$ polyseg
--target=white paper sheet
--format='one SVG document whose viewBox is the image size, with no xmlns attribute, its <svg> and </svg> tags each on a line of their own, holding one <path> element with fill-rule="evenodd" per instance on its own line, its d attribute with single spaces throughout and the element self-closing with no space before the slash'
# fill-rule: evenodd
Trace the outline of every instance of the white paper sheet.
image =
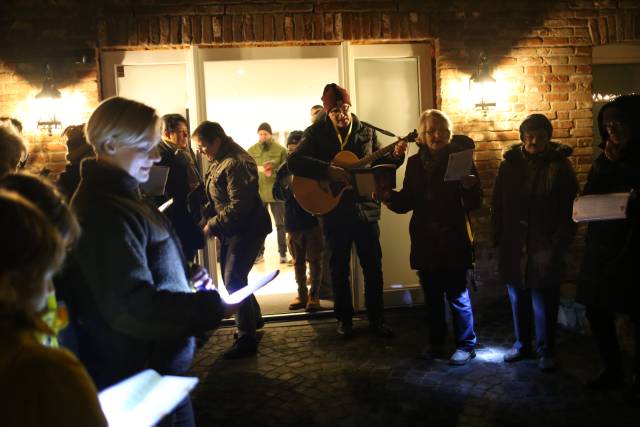
<svg viewBox="0 0 640 427">
<path fill-rule="evenodd" d="M 574 222 L 595 221 L 603 220 L 622 219 L 626 218 L 626 213 L 628 202 L 630 197 L 630 193 L 607 193 L 609 194 L 590 195 L 579 197 L 575 199 L 573 207 L 573 218 Z"/>
<path fill-rule="evenodd" d="M 444 181 L 459 181 L 462 177 L 470 175 L 473 163 L 473 148 L 458 152 L 449 154 L 447 169 L 444 177 Z"/>
<path fill-rule="evenodd" d="M 174 200 L 175 199 L 171 198 L 159 206 L 158 209 L 160 212 L 164 212 L 167 208 L 173 204 Z"/>
<path fill-rule="evenodd" d="M 275 270 L 254 283 L 246 286 L 230 294 L 228 292 L 224 286 L 219 287 L 218 291 L 222 300 L 227 304 L 236 304 L 240 302 L 270 282 L 277 277 L 280 271 L 279 270 Z"/>
<path fill-rule="evenodd" d="M 199 380 L 193 377 L 163 376 L 150 369 L 141 372 L 100 392 L 98 396 L 100 404 L 110 427 L 127 427 L 132 426 L 149 427 L 154 425 L 175 408 L 188 394 L 195 386 Z"/>
</svg>

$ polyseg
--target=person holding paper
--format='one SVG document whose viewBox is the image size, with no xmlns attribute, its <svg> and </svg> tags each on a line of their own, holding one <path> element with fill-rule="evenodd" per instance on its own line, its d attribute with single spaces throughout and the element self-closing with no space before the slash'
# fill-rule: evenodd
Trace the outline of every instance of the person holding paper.
<svg viewBox="0 0 640 427">
<path fill-rule="evenodd" d="M 180 240 L 185 257 L 189 262 L 193 263 L 197 250 L 204 248 L 205 240 L 201 228 L 198 223 L 200 216 L 200 206 L 189 207 L 188 195 L 202 185 L 193 154 L 189 145 L 189 136 L 187 120 L 179 114 L 167 114 L 162 117 L 163 126 L 161 140 L 157 147 L 161 157 L 157 165 L 169 168 L 164 195 L 154 197 L 154 203 L 159 206 L 173 198 L 173 202 L 164 212 L 171 222 Z"/>
<path fill-rule="evenodd" d="M 553 130 L 551 122 L 543 114 L 531 114 L 521 124 L 519 130 L 522 143 L 509 148 L 504 154 L 495 183 L 492 202 L 492 220 L 495 243 L 498 249 L 500 279 L 507 286 L 512 310 L 516 342 L 504 356 L 504 361 L 511 363 L 530 357 L 533 353 L 531 345 L 531 329 L 535 329 L 535 350 L 537 354 L 539 368 L 543 371 L 555 370 L 555 340 L 561 276 L 564 255 L 573 238 L 576 226 L 572 219 L 573 202 L 578 190 L 578 182 L 569 158 L 573 150 L 568 146 L 551 141 Z"/>
<path fill-rule="evenodd" d="M 190 281 L 196 286 L 212 282 L 203 268 L 190 275 L 178 238 L 167 218 L 149 201 L 141 197 L 138 184 L 148 181 L 151 168 L 160 158 L 157 146 L 160 139 L 160 120 L 154 108 L 123 97 L 111 97 L 100 103 L 91 115 L 86 125 L 87 139 L 96 151 L 97 157 L 83 161 L 81 182 L 71 202 L 83 231 L 78 243 L 71 255 L 72 264 L 68 270 L 73 307 L 75 313 L 79 355 L 100 390 L 147 368 L 154 369 L 162 375 L 183 375 L 190 369 L 195 350 L 194 335 L 216 328 L 229 310 L 216 291 L 192 292 Z M 184 400 L 166 422 L 184 425 L 193 425 L 193 413 L 189 399 Z"/>
<path fill-rule="evenodd" d="M 394 335 L 393 331 L 384 321 L 382 254 L 379 238 L 380 203 L 372 199 L 357 200 L 353 191 L 346 191 L 335 209 L 320 217 L 325 240 L 330 254 L 330 269 L 335 301 L 334 311 L 338 321 L 337 331 L 346 339 L 354 337 L 352 322 L 353 307 L 350 285 L 350 269 L 351 249 L 354 243 L 364 274 L 365 300 L 371 333 L 383 337 L 390 337 Z M 322 99 L 326 116 L 307 128 L 296 151 L 289 156 L 287 163 L 293 175 L 315 179 L 348 182 L 351 176 L 347 170 L 331 163 L 340 150 L 347 150 L 362 158 L 382 148 L 373 129 L 364 126 L 352 112 L 349 93 L 343 88 L 333 83 L 325 86 Z M 374 164 L 391 164 L 397 167 L 403 163 L 406 143 L 399 143 L 394 147 L 394 151 L 377 160 Z"/>
<path fill-rule="evenodd" d="M 597 120 L 603 151 L 594 161 L 582 195 L 616 193 L 635 191 L 635 196 L 627 204 L 626 218 L 588 223 L 586 250 L 578 282 L 577 301 L 585 305 L 593 334 L 604 369 L 587 383 L 591 388 L 607 389 L 623 386 L 624 380 L 621 353 L 616 333 L 615 314 L 621 313 L 629 316 L 635 327 L 635 354 L 633 365 L 634 378 L 632 391 L 635 399 L 640 399 L 640 313 L 638 309 L 640 298 L 640 288 L 637 277 L 640 248 L 640 206 L 637 196 L 640 186 L 640 127 L 638 119 L 640 108 L 640 95 L 623 95 L 608 103 L 600 110 Z"/>
<path fill-rule="evenodd" d="M 474 318 L 467 283 L 467 271 L 472 268 L 473 252 L 467 213 L 480 207 L 482 203 L 482 192 L 477 170 L 472 163 L 464 176 L 457 181 L 445 181 L 448 159 L 451 154 L 474 149 L 474 142 L 464 135 L 452 135 L 450 119 L 440 110 L 425 110 L 419 118 L 419 152 L 408 159 L 402 190 L 379 195 L 389 209 L 397 213 L 413 211 L 409 230 L 411 241 L 410 264 L 417 272 L 425 297 L 430 334 L 429 343 L 422 355 L 427 358 L 443 357 L 446 333 L 445 307 L 444 302 L 446 296 L 454 321 L 454 334 L 456 349 L 449 359 L 450 364 L 463 365 L 475 357 L 476 335 L 474 329 Z"/>
<path fill-rule="evenodd" d="M 258 165 L 259 187 L 260 195 L 261 199 L 267 208 L 270 209 L 275 222 L 277 234 L 278 248 L 281 263 L 287 263 L 287 248 L 285 226 L 284 222 L 285 210 L 284 203 L 280 200 L 276 200 L 272 193 L 276 178 L 276 172 L 282 163 L 286 161 L 287 153 L 286 149 L 272 138 L 272 130 L 270 124 L 265 122 L 260 124 L 257 130 L 259 141 L 248 149 L 248 153 L 252 156 Z M 264 247 L 262 246 L 257 262 L 263 259 Z"/>
<path fill-rule="evenodd" d="M 272 230 L 271 224 L 267 209 L 263 204 L 259 193 L 257 165 L 253 158 L 225 132 L 221 125 L 214 122 L 204 121 L 194 131 L 192 136 L 198 147 L 199 152 L 211 162 L 205 178 L 205 186 L 210 204 L 215 207 L 215 214 L 209 219 L 204 228 L 205 235 L 211 238 L 215 237 L 220 240 L 220 264 L 224 286 L 230 291 L 235 291 L 247 285 L 248 275 L 263 244 L 265 238 Z M 237 337 L 232 347 L 223 354 L 226 359 L 238 359 L 252 356 L 257 353 L 257 345 L 256 330 L 264 324 L 256 297 L 252 295 L 239 306 L 236 322 L 238 330 Z"/>
<path fill-rule="evenodd" d="M 85 369 L 75 356 L 67 350 L 44 347 L 37 339 L 38 335 L 54 333 L 41 319 L 53 290 L 52 278 L 63 262 L 67 248 L 65 239 L 46 215 L 36 205 L 17 193 L 3 188 L 0 192 L 0 234 L 3 240 L 0 249 L 0 351 L 0 409 L 2 415 L 2 425 L 30 427 L 51 426 L 106 426 L 107 423 L 98 401 L 96 388 Z"/>
</svg>

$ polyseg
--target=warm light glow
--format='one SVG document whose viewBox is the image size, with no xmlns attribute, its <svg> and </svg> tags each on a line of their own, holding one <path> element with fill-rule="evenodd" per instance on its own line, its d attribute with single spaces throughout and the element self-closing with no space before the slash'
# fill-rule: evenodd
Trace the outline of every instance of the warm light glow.
<svg viewBox="0 0 640 427">
<path fill-rule="evenodd" d="M 447 111 L 454 110 L 461 112 L 482 114 L 481 110 L 476 105 L 480 97 L 491 95 L 496 105 L 490 110 L 503 111 L 510 111 L 510 106 L 509 97 L 515 93 L 516 89 L 515 80 L 507 73 L 498 69 L 492 74 L 495 81 L 491 84 L 480 89 L 479 93 L 470 91 L 470 74 L 457 72 L 453 75 L 446 76 L 442 81 L 442 87 L 443 99 L 447 99 L 447 105 L 445 108 Z"/>
<path fill-rule="evenodd" d="M 471 80 L 469 84 L 471 101 L 475 107 L 485 110 L 491 107 L 495 107 L 496 103 L 495 99 L 496 93 L 496 80 L 490 81 L 490 80 L 478 82 Z"/>
<path fill-rule="evenodd" d="M 53 131 L 60 133 L 66 126 L 80 124 L 86 120 L 88 113 L 88 107 L 85 95 L 80 92 L 74 90 L 70 91 L 62 90 L 60 99 L 44 98 L 36 98 L 38 91 L 34 89 L 23 102 L 18 104 L 13 115 L 23 123 L 25 133 L 35 133 L 40 132 L 38 125 L 38 121 L 49 121 L 55 114 L 55 119 L 61 122 L 61 128 Z"/>
</svg>

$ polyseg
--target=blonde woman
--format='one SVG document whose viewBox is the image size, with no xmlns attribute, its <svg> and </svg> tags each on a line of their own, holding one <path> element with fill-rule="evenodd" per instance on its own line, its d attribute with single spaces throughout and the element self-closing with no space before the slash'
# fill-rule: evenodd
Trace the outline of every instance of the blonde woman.
<svg viewBox="0 0 640 427">
<path fill-rule="evenodd" d="M 474 165 L 470 174 L 459 181 L 444 181 L 449 154 L 474 148 L 474 142 L 464 135 L 452 135 L 450 119 L 440 110 L 425 110 L 419 120 L 419 153 L 409 157 L 402 190 L 382 196 L 388 208 L 397 213 L 413 212 L 409 230 L 411 242 L 410 265 L 416 270 L 425 296 L 430 334 L 430 344 L 423 355 L 430 358 L 440 358 L 444 353 L 446 330 L 444 300 L 445 296 L 452 312 L 456 350 L 449 359 L 449 364 L 462 365 L 475 357 L 476 334 L 474 330 L 473 313 L 466 280 L 468 269 L 472 267 L 472 246 L 467 226 L 467 213 L 482 206 L 482 193 L 477 172 Z"/>
<path fill-rule="evenodd" d="M 83 231 L 72 257 L 75 264 L 75 273 L 70 286 L 77 322 L 79 354 L 100 390 L 144 369 L 151 368 L 162 374 L 184 375 L 190 367 L 194 352 L 193 335 L 215 328 L 228 309 L 215 291 L 192 292 L 188 281 L 203 289 L 212 282 L 205 270 L 200 269 L 190 277 L 179 241 L 166 217 L 140 195 L 138 185 L 148 180 L 151 168 L 160 158 L 157 148 L 160 137 L 160 121 L 155 109 L 138 102 L 115 96 L 102 102 L 91 115 L 86 125 L 86 136 L 96 153 L 96 158 L 85 159 L 81 165 L 81 181 L 72 201 Z M 193 416 L 188 398 L 173 412 L 173 425 L 193 425 Z"/>
<path fill-rule="evenodd" d="M 39 333 L 53 333 L 40 318 L 47 307 L 47 300 L 52 291 L 52 277 L 63 261 L 65 252 L 65 241 L 44 214 L 33 204 L 17 193 L 0 188 L 0 233 L 4 242 L 0 248 L 0 360 L 0 411 L 3 415 L 3 425 L 18 426 L 107 426 L 98 402 L 95 387 L 85 369 L 69 351 L 42 346 L 36 338 Z"/>
</svg>

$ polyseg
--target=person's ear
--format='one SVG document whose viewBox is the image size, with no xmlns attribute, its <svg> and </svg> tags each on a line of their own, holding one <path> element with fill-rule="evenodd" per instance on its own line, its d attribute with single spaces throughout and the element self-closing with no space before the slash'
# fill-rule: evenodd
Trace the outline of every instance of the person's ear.
<svg viewBox="0 0 640 427">
<path fill-rule="evenodd" d="M 103 143 L 102 146 L 102 151 L 106 154 L 110 155 L 114 155 L 117 151 L 117 147 L 115 143 L 112 139 L 109 139 Z"/>
</svg>

